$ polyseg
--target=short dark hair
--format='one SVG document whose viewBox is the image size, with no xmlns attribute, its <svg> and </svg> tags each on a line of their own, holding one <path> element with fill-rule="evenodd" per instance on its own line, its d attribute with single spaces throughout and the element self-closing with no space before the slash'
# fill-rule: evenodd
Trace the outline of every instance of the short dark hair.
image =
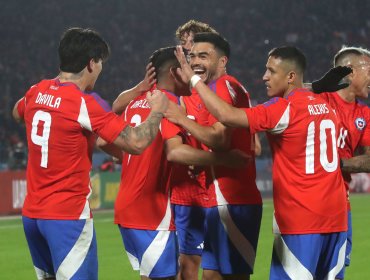
<svg viewBox="0 0 370 280">
<path fill-rule="evenodd" d="M 168 71 L 168 67 L 180 67 L 180 65 L 175 55 L 176 46 L 170 46 L 168 47 L 160 48 L 153 53 L 149 59 L 149 63 L 150 61 L 155 69 L 155 70 L 157 81 L 161 78 L 165 71 Z M 183 50 L 186 56 L 187 52 L 184 48 Z"/>
<path fill-rule="evenodd" d="M 213 44 L 216 49 L 228 58 L 230 57 L 230 45 L 227 40 L 217 33 L 207 32 L 203 32 L 195 34 L 194 39 L 194 43 L 203 42 L 205 42 Z"/>
<path fill-rule="evenodd" d="M 60 70 L 64 72 L 74 73 L 78 73 L 82 71 L 88 64 L 91 59 L 97 62 L 101 59 L 104 61 L 109 57 L 110 51 L 109 47 L 105 40 L 101 37 L 99 33 L 91 29 L 86 29 L 75 27 L 69 29 L 65 31 L 61 38 L 58 49 L 60 62 Z"/>
<path fill-rule="evenodd" d="M 296 68 L 296 70 L 300 71 L 303 76 L 303 74 L 306 68 L 306 58 L 302 51 L 296 47 L 290 46 L 283 46 L 281 47 L 275 48 L 270 51 L 268 55 L 269 57 L 273 57 L 280 58 L 284 60 L 288 61 L 294 64 Z"/>
<path fill-rule="evenodd" d="M 334 58 L 334 67 L 335 67 L 342 64 L 344 59 L 351 55 L 358 56 L 366 56 L 370 57 L 370 51 L 364 48 L 360 47 L 352 47 L 342 46 L 341 50 L 338 51 Z"/>
<path fill-rule="evenodd" d="M 218 33 L 218 32 L 207 24 L 202 22 L 192 19 L 190 20 L 184 24 L 178 27 L 175 34 L 177 39 L 179 39 L 179 40 L 183 37 L 185 33 L 189 33 L 192 32 L 195 34 L 202 32 L 209 32 Z"/>
</svg>

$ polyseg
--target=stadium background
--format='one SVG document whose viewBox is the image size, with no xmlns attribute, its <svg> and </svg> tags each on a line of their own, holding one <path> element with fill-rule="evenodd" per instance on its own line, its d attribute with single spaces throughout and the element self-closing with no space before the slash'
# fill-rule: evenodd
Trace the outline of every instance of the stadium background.
<svg viewBox="0 0 370 280">
<path fill-rule="evenodd" d="M 49 0 L 17 1 L 2 1 L 0 11 L 0 54 L 0 84 L 2 90 L 0 94 L 0 189 L 2 194 L 0 201 L 0 214 L 19 213 L 25 189 L 24 174 L 26 152 L 24 127 L 14 123 L 11 117 L 11 111 L 15 102 L 20 98 L 31 85 L 44 78 L 54 78 L 58 72 L 57 48 L 60 36 L 65 29 L 73 26 L 90 27 L 98 30 L 110 44 L 112 53 L 96 85 L 96 91 L 110 103 L 114 100 L 118 93 L 133 86 L 143 78 L 145 66 L 149 57 L 153 51 L 161 47 L 176 44 L 174 31 L 178 26 L 192 18 L 208 23 L 226 37 L 231 44 L 232 54 L 228 69 L 229 74 L 236 76 L 247 88 L 255 104 L 266 101 L 265 87 L 262 79 L 267 52 L 274 47 L 288 44 L 297 46 L 303 50 L 308 60 L 308 67 L 305 78 L 308 81 L 319 77 L 331 67 L 333 55 L 344 45 L 352 45 L 370 48 L 370 1 L 354 0 L 350 1 L 336 0 L 317 1 L 313 0 L 290 1 L 258 0 L 201 1 L 141 0 L 111 0 L 107 1 L 87 0 L 69 0 L 61 1 Z M 97 208 L 111 208 L 117 188 L 118 174 L 98 172 L 105 159 L 104 155 L 96 151 L 94 155 L 95 182 L 99 185 Z M 271 185 L 269 180 L 270 152 L 265 136 L 261 135 L 263 152 L 257 163 L 259 178 L 259 187 L 269 196 Z M 362 174 L 355 179 L 359 182 L 353 188 L 361 192 L 370 191 L 369 174 Z M 0 222 L 0 264 L 9 252 L 1 249 L 8 239 L 6 231 L 2 231 Z M 369 200 L 368 195 L 355 201 L 368 204 Z M 25 249 L 26 266 L 31 266 Z M 268 227 L 268 238 L 272 239 Z M 11 279 L 33 279 L 29 278 L 8 278 Z M 363 247 L 369 251 L 369 245 Z M 111 183 L 108 178 L 115 178 Z M 269 258 L 270 242 L 267 257 Z M 2 211 L 4 207 L 9 210 Z"/>
</svg>

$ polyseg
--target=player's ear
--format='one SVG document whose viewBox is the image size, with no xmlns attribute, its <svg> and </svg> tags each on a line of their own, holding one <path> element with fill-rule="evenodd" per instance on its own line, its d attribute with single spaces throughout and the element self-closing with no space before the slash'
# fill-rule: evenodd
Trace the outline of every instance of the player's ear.
<svg viewBox="0 0 370 280">
<path fill-rule="evenodd" d="M 89 73 L 92 73 L 92 65 L 95 63 L 93 59 L 91 59 L 87 65 L 87 69 Z"/>
<path fill-rule="evenodd" d="M 290 73 L 289 71 L 287 75 L 288 83 L 289 84 L 293 84 L 295 80 L 297 75 L 294 71 L 290 71 Z"/>
<path fill-rule="evenodd" d="M 219 65 L 221 68 L 225 68 L 227 64 L 228 60 L 229 59 L 225 56 L 221 56 L 219 59 Z"/>
<path fill-rule="evenodd" d="M 171 67 L 170 68 L 170 74 L 174 80 L 181 80 L 180 76 L 178 74 L 176 69 L 178 68 L 173 66 Z"/>
</svg>

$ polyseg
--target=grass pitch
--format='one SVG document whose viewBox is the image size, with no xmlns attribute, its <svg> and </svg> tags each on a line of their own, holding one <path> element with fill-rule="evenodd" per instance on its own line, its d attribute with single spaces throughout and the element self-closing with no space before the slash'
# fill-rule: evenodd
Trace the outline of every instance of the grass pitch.
<svg viewBox="0 0 370 280">
<path fill-rule="evenodd" d="M 99 280 L 124 280 L 139 279 L 138 273 L 132 270 L 126 255 L 118 228 L 113 223 L 113 212 L 110 211 L 94 213 L 95 221 L 95 227 L 97 235 L 99 262 Z M 0 268 L 1 274 L 0 279 L 7 280 L 19 279 L 21 280 L 36 279 L 35 273 L 33 267 L 24 235 L 20 217 L 7 217 L 5 218 L 0 218 Z M 346 279 L 367 279 L 370 274 L 370 267 L 368 264 L 368 253 L 370 250 L 370 195 L 351 195 L 353 226 L 353 243 L 352 262 L 346 273 Z M 272 232 L 272 215 L 273 209 L 271 200 L 265 200 L 264 205 L 263 216 L 254 274 L 250 279 L 257 280 L 263 280 L 268 279 L 272 248 L 273 237 Z"/>
</svg>

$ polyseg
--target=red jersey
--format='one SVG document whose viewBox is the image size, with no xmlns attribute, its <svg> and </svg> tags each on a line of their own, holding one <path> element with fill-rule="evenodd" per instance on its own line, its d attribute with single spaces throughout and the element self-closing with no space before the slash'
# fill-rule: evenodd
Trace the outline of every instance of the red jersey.
<svg viewBox="0 0 370 280">
<path fill-rule="evenodd" d="M 212 166 L 207 176 L 208 184 L 210 187 L 210 197 L 216 197 L 215 205 L 234 204 L 262 204 L 262 199 L 255 182 L 256 176 L 256 171 L 254 158 L 255 156 L 254 152 L 255 144 L 254 134 L 251 134 L 248 129 L 242 128 L 236 128 L 232 130 L 231 141 L 229 149 L 238 149 L 251 156 L 252 159 L 250 164 L 243 168 L 230 168 L 222 166 Z M 239 82 L 233 77 L 228 75 L 224 75 L 212 82 L 208 85 L 219 97 L 232 106 L 239 108 L 247 108 L 251 107 L 249 94 Z M 202 125 L 212 125 L 218 121 L 209 113 L 207 123 Z"/>
<path fill-rule="evenodd" d="M 18 104 L 17 110 L 19 114 L 25 121 L 28 145 L 27 192 L 23 208 L 23 215 L 31 218 L 50 219 L 83 219 L 90 218 L 91 214 L 88 199 L 91 193 L 89 174 L 92 163 L 92 153 L 96 138 L 94 133 L 110 143 L 114 141 L 126 125 L 120 117 L 111 112 L 107 112 L 99 102 L 102 101 L 96 96 L 82 92 L 74 83 L 60 83 L 58 79 L 44 80 L 30 88 L 23 99 Z"/>
<path fill-rule="evenodd" d="M 338 117 L 339 125 L 339 130 L 337 142 L 338 149 L 340 158 L 344 158 L 345 159 L 353 157 L 357 148 L 361 146 L 370 146 L 370 111 L 368 106 L 358 100 L 354 102 L 348 102 L 344 100 L 336 93 L 323 93 L 319 96 L 326 100 L 335 111 Z M 346 173 L 344 177 L 347 182 L 351 181 L 350 174 Z"/>
<path fill-rule="evenodd" d="M 209 207 L 214 204 L 208 195 L 208 191 L 206 187 L 206 180 L 205 169 L 208 167 L 199 168 L 197 176 L 194 178 L 190 178 L 188 171 L 188 166 L 176 164 L 174 171 L 174 176 L 171 183 L 171 203 L 181 205 L 194 206 Z M 183 99 L 186 107 L 188 118 L 198 122 L 201 120 L 208 120 L 209 113 L 206 109 L 198 94 L 194 90 L 191 96 L 184 96 Z M 186 133 L 185 142 L 192 147 L 198 149 L 203 149 L 201 143 L 193 137 L 190 133 Z"/>
<path fill-rule="evenodd" d="M 285 98 L 274 98 L 264 104 L 245 110 L 247 115 L 252 133 L 267 130 L 273 158 L 273 192 L 275 212 L 275 218 L 274 231 L 286 234 L 305 234 L 339 232 L 347 230 L 346 194 L 343 180 L 339 166 L 339 160 L 338 151 L 336 146 L 338 126 L 336 115 L 327 102 L 318 96 L 304 89 L 295 89 Z"/>
<path fill-rule="evenodd" d="M 160 126 L 160 130 L 150 146 L 140 155 L 133 155 L 125 154 L 123 160 L 120 188 L 115 203 L 115 223 L 127 228 L 150 230 L 174 230 L 173 216 L 171 212 L 169 187 L 171 174 L 171 164 L 167 161 L 164 146 L 165 141 L 175 136 L 181 132 L 180 128 L 167 120 L 163 119 Z M 144 94 L 131 101 L 123 114 L 124 120 L 135 126 L 146 120 L 150 112 L 150 108 Z M 177 102 L 177 97 L 171 93 L 161 90 L 168 95 L 170 100 Z"/>
</svg>

